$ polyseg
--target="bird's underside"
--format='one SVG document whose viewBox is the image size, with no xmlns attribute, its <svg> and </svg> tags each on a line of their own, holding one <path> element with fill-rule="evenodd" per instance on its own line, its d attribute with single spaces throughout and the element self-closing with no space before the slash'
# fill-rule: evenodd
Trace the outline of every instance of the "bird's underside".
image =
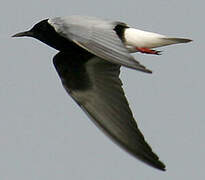
<svg viewBox="0 0 205 180">
<path fill-rule="evenodd" d="M 156 154 L 152 151 L 151 147 L 147 144 L 134 119 L 123 91 L 121 80 L 119 79 L 120 69 L 120 65 L 113 64 L 94 55 L 79 47 L 79 50 L 70 52 L 60 52 L 54 57 L 53 61 L 56 69 L 61 79 L 63 86 L 70 95 L 77 103 L 88 115 L 94 122 L 101 129 L 115 142 L 131 154 L 142 161 L 152 166 L 161 170 L 165 170 L 165 165 L 161 162 Z"/>
</svg>

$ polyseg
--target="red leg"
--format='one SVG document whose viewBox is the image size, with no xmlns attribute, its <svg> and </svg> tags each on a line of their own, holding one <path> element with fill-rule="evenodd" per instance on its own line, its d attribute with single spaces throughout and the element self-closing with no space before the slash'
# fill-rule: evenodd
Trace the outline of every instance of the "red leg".
<svg viewBox="0 0 205 180">
<path fill-rule="evenodd" d="M 160 55 L 160 52 L 162 51 L 158 51 L 147 48 L 140 48 L 136 47 L 136 51 L 137 50 L 142 53 L 151 54 Z"/>
</svg>

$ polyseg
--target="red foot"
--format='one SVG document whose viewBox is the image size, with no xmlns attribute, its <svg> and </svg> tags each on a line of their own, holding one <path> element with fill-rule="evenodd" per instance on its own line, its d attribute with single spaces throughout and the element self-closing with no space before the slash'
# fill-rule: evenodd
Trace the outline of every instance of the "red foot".
<svg viewBox="0 0 205 180">
<path fill-rule="evenodd" d="M 162 51 L 158 51 L 147 48 L 140 48 L 136 47 L 136 50 L 142 53 L 151 54 L 160 55 L 160 52 Z"/>
</svg>

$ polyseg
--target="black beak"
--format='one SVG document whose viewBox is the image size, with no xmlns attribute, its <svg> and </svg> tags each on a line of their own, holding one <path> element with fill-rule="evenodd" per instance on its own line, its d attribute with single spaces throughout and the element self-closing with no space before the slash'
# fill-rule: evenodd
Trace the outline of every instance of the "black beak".
<svg viewBox="0 0 205 180">
<path fill-rule="evenodd" d="M 26 32 L 21 32 L 14 35 L 11 37 L 21 37 L 28 36 L 33 37 L 33 32 L 31 31 L 24 31 Z"/>
</svg>

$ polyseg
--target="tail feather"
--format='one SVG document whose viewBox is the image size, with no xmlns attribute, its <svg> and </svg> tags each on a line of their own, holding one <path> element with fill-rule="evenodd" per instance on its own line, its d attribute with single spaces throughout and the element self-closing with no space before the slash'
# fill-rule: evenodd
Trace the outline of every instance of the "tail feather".
<svg viewBox="0 0 205 180">
<path fill-rule="evenodd" d="M 191 39 L 179 38 L 172 38 L 168 37 L 164 37 L 161 39 L 165 40 L 171 44 L 185 43 L 191 42 L 192 40 Z"/>
</svg>

